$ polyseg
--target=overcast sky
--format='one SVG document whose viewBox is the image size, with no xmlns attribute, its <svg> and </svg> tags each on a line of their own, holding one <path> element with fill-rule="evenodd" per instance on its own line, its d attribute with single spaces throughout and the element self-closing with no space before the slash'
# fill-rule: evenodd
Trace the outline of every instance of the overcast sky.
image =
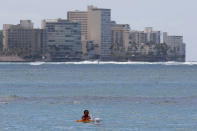
<svg viewBox="0 0 197 131">
<path fill-rule="evenodd" d="M 130 24 L 131 28 L 138 30 L 142 30 L 146 27 L 152 26 L 156 30 L 160 30 L 164 32 L 167 32 L 171 35 L 184 35 L 184 41 L 187 45 L 187 61 L 197 61 L 197 41 L 196 43 L 197 35 L 197 7 L 196 9 L 197 1 L 195 0 L 0 0 L 0 30 L 3 24 L 18 24 L 20 19 L 31 19 L 35 23 L 35 27 L 40 27 L 42 19 L 47 19 L 62 18 L 66 18 L 67 11 L 74 10 L 86 10 L 87 5 L 94 5 L 103 8 L 108 8 L 112 9 L 112 19 L 122 24 Z"/>
</svg>

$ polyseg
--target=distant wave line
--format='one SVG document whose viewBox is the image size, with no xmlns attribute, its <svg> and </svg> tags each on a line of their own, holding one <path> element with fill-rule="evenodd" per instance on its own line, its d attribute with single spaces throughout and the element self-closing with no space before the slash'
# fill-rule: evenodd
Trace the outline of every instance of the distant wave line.
<svg viewBox="0 0 197 131">
<path fill-rule="evenodd" d="M 172 61 L 166 62 L 136 62 L 134 61 L 130 62 L 132 61 L 127 62 L 123 62 L 107 61 L 109 62 L 101 61 L 82 61 L 80 62 L 1 62 L 0 65 L 3 64 L 18 64 L 37 66 L 48 64 L 49 65 L 64 65 L 62 64 L 71 65 L 100 65 L 98 64 L 103 65 L 111 65 L 109 64 L 118 65 L 197 65 L 197 62 L 176 62 Z"/>
<path fill-rule="evenodd" d="M 121 97 L 123 96 L 118 97 L 112 96 L 66 96 L 48 97 L 23 97 L 15 95 L 8 95 L 10 96 L 6 96 L 0 97 L 0 103 L 10 102 L 19 101 L 40 101 L 63 102 L 67 102 L 84 101 L 106 101 L 110 102 L 117 101 L 134 102 L 150 102 L 163 103 L 180 102 L 191 102 L 197 104 L 197 96 L 193 96 L 177 97 L 141 97 L 131 97 L 127 96 Z"/>
<path fill-rule="evenodd" d="M 197 65 L 197 62 L 176 62 L 172 61 L 166 62 L 133 62 L 135 61 L 131 62 L 120 62 L 110 61 L 106 62 L 102 61 L 82 61 L 80 62 L 31 62 L 30 65 L 36 65 L 51 64 L 56 64 L 60 65 L 62 64 L 81 65 L 90 65 L 94 64 L 99 65 L 97 64 L 103 65 L 107 65 L 111 64 L 118 65 Z"/>
</svg>

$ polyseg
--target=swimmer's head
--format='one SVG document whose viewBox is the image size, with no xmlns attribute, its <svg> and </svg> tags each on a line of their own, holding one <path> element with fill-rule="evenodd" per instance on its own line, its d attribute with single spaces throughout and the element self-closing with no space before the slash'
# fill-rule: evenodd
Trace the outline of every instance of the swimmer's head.
<svg viewBox="0 0 197 131">
<path fill-rule="evenodd" d="M 84 115 L 88 116 L 89 115 L 89 111 L 88 110 L 84 110 Z"/>
</svg>

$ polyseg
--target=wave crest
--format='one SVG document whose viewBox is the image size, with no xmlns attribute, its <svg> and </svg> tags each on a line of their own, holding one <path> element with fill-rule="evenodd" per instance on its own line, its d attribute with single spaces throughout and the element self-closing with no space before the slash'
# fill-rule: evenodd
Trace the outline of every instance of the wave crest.
<svg viewBox="0 0 197 131">
<path fill-rule="evenodd" d="M 120 65 L 197 65 L 197 62 L 176 62 L 172 61 L 166 62 L 118 62 L 110 61 L 106 62 L 102 61 L 83 61 L 79 62 L 48 62 L 44 64 L 70 64 L 81 65 L 85 64 L 83 65 L 94 64 L 98 64 L 105 65 L 109 64 Z"/>
<path fill-rule="evenodd" d="M 31 62 L 30 65 L 37 66 L 45 64 L 45 62 Z"/>
<path fill-rule="evenodd" d="M 46 64 L 49 65 L 100 65 L 98 64 L 103 65 L 111 65 L 109 64 L 118 65 L 164 65 L 171 66 L 175 65 L 173 66 L 184 65 L 189 65 L 187 66 L 197 65 L 197 62 L 176 62 L 172 61 L 166 62 L 137 62 L 133 61 L 123 62 L 107 61 L 109 62 L 101 61 L 81 61 L 79 62 L 19 62 L 21 63 L 17 62 L 4 62 L 0 63 L 0 65 L 3 64 L 14 64 L 21 65 L 19 64 L 23 65 L 26 64 L 24 65 L 38 66 Z"/>
</svg>

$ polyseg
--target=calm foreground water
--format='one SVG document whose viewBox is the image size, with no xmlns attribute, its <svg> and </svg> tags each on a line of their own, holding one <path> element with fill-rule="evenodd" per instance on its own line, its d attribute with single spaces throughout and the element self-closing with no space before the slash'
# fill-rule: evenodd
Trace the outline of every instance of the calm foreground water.
<svg viewBox="0 0 197 131">
<path fill-rule="evenodd" d="M 191 131 L 196 131 L 197 127 L 197 63 L 175 63 L 171 62 L 167 63 L 108 63 L 87 62 L 75 63 L 40 63 L 0 63 L 0 131 L 66 131 L 70 130 L 75 131 L 85 131 L 89 130 L 108 131 Z M 81 118 L 84 109 L 88 109 L 93 116 L 103 119 L 99 126 L 92 123 L 77 123 L 76 120 Z"/>
</svg>

